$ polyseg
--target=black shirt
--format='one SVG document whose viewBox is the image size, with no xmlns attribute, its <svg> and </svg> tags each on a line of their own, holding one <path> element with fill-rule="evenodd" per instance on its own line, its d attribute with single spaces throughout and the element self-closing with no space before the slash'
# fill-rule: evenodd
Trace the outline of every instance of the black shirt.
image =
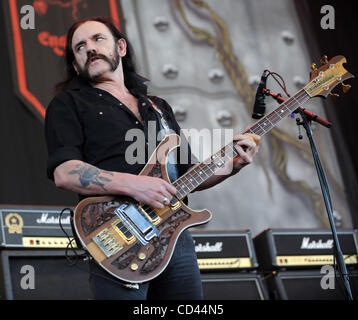
<svg viewBox="0 0 358 320">
<path fill-rule="evenodd" d="M 48 150 L 48 161 L 47 174 L 49 178 L 53 180 L 53 173 L 56 167 L 67 160 L 81 160 L 104 170 L 138 174 L 143 168 L 153 150 L 147 149 L 153 144 L 154 132 L 148 132 L 148 126 L 151 120 L 151 129 L 156 122 L 156 136 L 160 129 L 158 114 L 153 107 L 146 93 L 146 86 L 142 86 L 140 90 L 129 90 L 138 100 L 138 106 L 140 114 L 143 120 L 143 125 L 127 107 L 112 95 L 106 91 L 93 87 L 78 79 L 74 79 L 65 90 L 56 95 L 47 108 L 45 122 L 45 133 Z M 141 131 L 145 141 L 145 154 L 140 163 L 127 163 L 126 158 L 126 149 L 132 145 L 134 141 L 125 138 L 129 129 L 137 129 Z M 157 97 L 149 97 L 161 111 L 170 128 L 180 135 L 180 128 L 174 116 L 172 109 L 166 101 Z M 191 154 L 189 144 L 183 149 L 189 151 L 188 161 L 177 165 L 178 176 L 182 175 L 195 163 L 191 161 Z M 181 135 L 182 144 L 188 142 Z M 142 156 L 135 153 L 134 156 Z"/>
</svg>

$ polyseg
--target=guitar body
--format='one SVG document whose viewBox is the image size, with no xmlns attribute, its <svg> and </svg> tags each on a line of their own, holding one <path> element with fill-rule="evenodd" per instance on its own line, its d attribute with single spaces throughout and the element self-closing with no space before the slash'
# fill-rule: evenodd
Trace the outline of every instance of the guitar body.
<svg viewBox="0 0 358 320">
<path fill-rule="evenodd" d="M 161 209 L 154 209 L 146 205 L 142 205 L 130 197 L 110 196 L 85 198 L 76 206 L 74 214 L 74 227 L 80 242 L 102 268 L 117 278 L 130 283 L 140 283 L 151 280 L 164 271 L 172 256 L 177 241 L 181 233 L 187 228 L 208 222 L 211 218 L 211 213 L 207 210 L 198 211 L 190 209 L 181 200 L 173 198 L 171 204 Z M 180 137 L 174 134 L 166 137 L 155 150 L 140 175 L 158 177 L 162 178 L 170 183 L 166 167 L 168 156 L 171 151 L 180 145 Z"/>
</svg>

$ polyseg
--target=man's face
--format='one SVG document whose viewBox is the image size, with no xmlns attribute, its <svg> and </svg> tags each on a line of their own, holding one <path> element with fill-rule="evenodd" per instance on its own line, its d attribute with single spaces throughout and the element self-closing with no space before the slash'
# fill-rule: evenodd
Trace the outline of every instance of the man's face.
<svg viewBox="0 0 358 320">
<path fill-rule="evenodd" d="M 95 82 L 99 81 L 104 76 L 108 73 L 113 72 L 117 69 L 120 63 L 120 57 L 125 56 L 126 46 L 125 39 L 120 39 L 119 43 L 115 42 L 113 35 L 105 25 L 96 21 L 88 21 L 79 26 L 74 33 L 72 40 L 72 48 L 75 57 L 74 66 L 75 70 L 83 77 L 90 81 Z"/>
</svg>

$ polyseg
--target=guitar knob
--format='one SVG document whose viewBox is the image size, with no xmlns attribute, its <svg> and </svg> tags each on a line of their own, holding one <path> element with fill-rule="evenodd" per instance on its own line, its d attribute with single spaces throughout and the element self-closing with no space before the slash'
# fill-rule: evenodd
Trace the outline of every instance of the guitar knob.
<svg viewBox="0 0 358 320">
<path fill-rule="evenodd" d="M 318 70 L 317 69 L 316 63 L 314 63 L 314 61 L 311 65 L 311 67 L 312 71 Z"/>
<path fill-rule="evenodd" d="M 327 64 L 328 62 L 328 57 L 325 55 L 323 55 L 320 61 L 322 65 L 323 64 Z"/>
<path fill-rule="evenodd" d="M 131 265 L 131 270 L 134 271 L 136 271 L 138 269 L 138 265 L 134 263 Z"/>
<path fill-rule="evenodd" d="M 139 253 L 138 257 L 140 260 L 144 260 L 146 257 L 146 255 L 142 252 L 140 253 Z"/>
</svg>

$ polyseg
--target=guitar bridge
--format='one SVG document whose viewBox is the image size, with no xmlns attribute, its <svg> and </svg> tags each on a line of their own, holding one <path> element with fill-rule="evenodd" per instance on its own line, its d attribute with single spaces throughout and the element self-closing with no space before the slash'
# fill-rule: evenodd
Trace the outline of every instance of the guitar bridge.
<svg viewBox="0 0 358 320">
<path fill-rule="evenodd" d="M 132 243 L 136 240 L 135 236 L 132 233 L 123 222 L 119 219 L 112 223 L 112 228 L 105 228 L 94 237 L 93 240 L 102 251 L 108 257 L 112 256 L 122 249 L 124 243 L 128 245 Z"/>
<path fill-rule="evenodd" d="M 116 253 L 124 247 L 118 242 L 118 241 L 113 234 L 108 228 L 105 228 L 92 239 L 103 252 L 107 257 L 107 258 L 110 257 Z"/>
</svg>

